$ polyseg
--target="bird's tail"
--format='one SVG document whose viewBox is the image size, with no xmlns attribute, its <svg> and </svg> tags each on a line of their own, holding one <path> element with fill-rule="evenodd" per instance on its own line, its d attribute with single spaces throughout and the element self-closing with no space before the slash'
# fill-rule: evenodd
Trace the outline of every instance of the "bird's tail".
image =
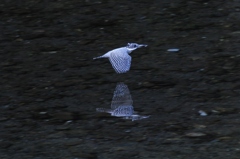
<svg viewBox="0 0 240 159">
<path fill-rule="evenodd" d="M 98 56 L 100 57 L 94 57 L 93 60 L 100 59 L 98 58 L 103 58 L 103 56 Z"/>
<path fill-rule="evenodd" d="M 96 111 L 99 112 L 111 113 L 113 111 L 111 109 L 103 108 L 96 108 Z"/>
</svg>

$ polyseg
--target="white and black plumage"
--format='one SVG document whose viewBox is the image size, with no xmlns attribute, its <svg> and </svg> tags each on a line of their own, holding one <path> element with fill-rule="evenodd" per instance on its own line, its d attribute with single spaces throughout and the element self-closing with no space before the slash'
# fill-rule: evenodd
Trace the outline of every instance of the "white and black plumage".
<svg viewBox="0 0 240 159">
<path fill-rule="evenodd" d="M 125 73 L 130 70 L 131 62 L 131 56 L 129 54 L 134 50 L 138 48 L 145 47 L 147 47 L 147 45 L 143 44 L 132 43 L 128 43 L 126 47 L 123 47 L 112 50 L 101 56 L 93 58 L 95 61 L 95 59 L 104 58 L 108 58 L 112 65 L 112 66 L 117 73 Z"/>
<path fill-rule="evenodd" d="M 99 108 L 95 109 L 99 112 L 104 112 L 112 114 L 110 115 L 112 116 L 121 117 L 125 119 L 138 120 L 145 118 L 147 118 L 150 116 L 144 116 L 136 114 L 134 111 L 133 103 L 130 92 L 128 88 L 124 83 L 120 82 L 121 83 L 118 83 L 114 92 L 111 104 L 111 109 L 101 108 Z"/>
</svg>

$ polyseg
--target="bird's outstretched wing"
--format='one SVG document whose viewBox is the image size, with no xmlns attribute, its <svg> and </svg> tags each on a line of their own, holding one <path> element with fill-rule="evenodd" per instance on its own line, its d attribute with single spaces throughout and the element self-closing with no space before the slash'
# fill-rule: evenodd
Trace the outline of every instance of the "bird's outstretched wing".
<svg viewBox="0 0 240 159">
<path fill-rule="evenodd" d="M 112 66 L 117 73 L 125 73 L 130 70 L 131 62 L 131 56 L 128 55 L 128 53 L 119 51 L 120 52 L 115 52 L 111 53 L 109 59 L 112 65 Z"/>
<path fill-rule="evenodd" d="M 120 82 L 121 83 L 118 83 L 114 92 L 111 105 L 111 109 L 116 109 L 121 106 L 132 106 L 133 104 L 133 103 L 130 92 L 128 88 L 124 83 Z"/>
</svg>

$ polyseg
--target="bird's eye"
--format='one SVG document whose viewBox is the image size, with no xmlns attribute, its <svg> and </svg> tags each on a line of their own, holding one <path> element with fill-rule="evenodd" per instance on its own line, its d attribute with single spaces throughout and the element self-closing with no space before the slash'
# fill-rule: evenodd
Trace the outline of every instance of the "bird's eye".
<svg viewBox="0 0 240 159">
<path fill-rule="evenodd" d="M 135 44 L 132 46 L 135 48 L 138 46 Z"/>
</svg>

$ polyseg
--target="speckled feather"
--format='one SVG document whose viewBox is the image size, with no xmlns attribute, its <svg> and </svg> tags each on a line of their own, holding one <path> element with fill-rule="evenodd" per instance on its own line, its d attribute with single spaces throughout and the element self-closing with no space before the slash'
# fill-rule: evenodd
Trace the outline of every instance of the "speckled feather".
<svg viewBox="0 0 240 159">
<path fill-rule="evenodd" d="M 122 50 L 126 48 L 122 48 L 117 50 L 116 51 L 111 53 L 109 59 L 110 63 L 111 61 L 112 66 L 117 73 L 124 73 L 130 70 L 131 62 L 131 56 L 126 52 L 128 51 L 124 51 Z"/>
</svg>

